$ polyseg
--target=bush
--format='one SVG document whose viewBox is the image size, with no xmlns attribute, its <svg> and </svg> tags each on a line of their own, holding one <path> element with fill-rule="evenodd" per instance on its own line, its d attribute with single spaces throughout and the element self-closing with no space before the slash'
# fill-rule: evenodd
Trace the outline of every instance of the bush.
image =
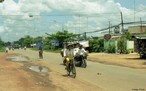
<svg viewBox="0 0 146 91">
<path fill-rule="evenodd" d="M 125 39 L 123 35 L 118 42 L 118 49 L 120 53 L 120 54 L 127 53 L 126 46 L 126 37 Z"/>
<path fill-rule="evenodd" d="M 109 43 L 109 47 L 107 51 L 109 53 L 115 53 L 115 46 L 110 44 Z"/>
<path fill-rule="evenodd" d="M 103 52 L 104 48 L 104 40 L 102 39 L 93 39 L 93 40 L 88 43 L 90 43 L 90 47 L 89 51 L 92 52 Z"/>
<path fill-rule="evenodd" d="M 132 47 L 131 49 L 127 49 L 126 52 L 126 54 L 133 53 L 134 51 L 134 49 Z"/>
<path fill-rule="evenodd" d="M 52 48 L 48 45 L 45 45 L 44 48 L 44 50 L 48 50 Z"/>
<path fill-rule="evenodd" d="M 126 54 L 129 54 L 130 52 L 130 50 L 126 50 Z"/>
<path fill-rule="evenodd" d="M 0 46 L 0 52 L 4 52 L 4 47 Z"/>
</svg>

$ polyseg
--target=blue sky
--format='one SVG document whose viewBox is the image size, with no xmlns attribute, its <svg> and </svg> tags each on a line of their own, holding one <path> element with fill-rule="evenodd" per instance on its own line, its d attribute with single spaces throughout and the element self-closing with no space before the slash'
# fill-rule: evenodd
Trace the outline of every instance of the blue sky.
<svg viewBox="0 0 146 91">
<path fill-rule="evenodd" d="M 80 33 L 89 32 L 97 30 L 108 27 L 109 25 L 109 20 L 112 26 L 120 23 L 121 21 L 120 13 L 122 10 L 124 21 L 124 22 L 137 21 L 141 18 L 146 21 L 146 0 L 135 0 L 135 14 L 134 11 L 134 0 L 7 0 L 0 4 L 0 15 L 1 13 L 0 20 L 0 37 L 5 41 L 11 41 L 18 40 L 18 39 L 27 35 L 30 35 L 34 37 L 39 36 L 45 36 L 45 33 L 55 33 L 64 29 L 74 33 Z M 98 36 L 100 35 L 104 35 L 100 32 L 96 32 L 98 33 L 89 34 L 92 35 Z M 29 17 L 31 15 L 34 17 Z"/>
<path fill-rule="evenodd" d="M 140 4 L 146 5 L 146 0 L 115 0 L 117 2 L 118 2 L 124 7 L 132 9 L 134 8 L 134 1 L 135 1 L 135 5 L 137 6 L 138 5 L 142 5 Z"/>
</svg>

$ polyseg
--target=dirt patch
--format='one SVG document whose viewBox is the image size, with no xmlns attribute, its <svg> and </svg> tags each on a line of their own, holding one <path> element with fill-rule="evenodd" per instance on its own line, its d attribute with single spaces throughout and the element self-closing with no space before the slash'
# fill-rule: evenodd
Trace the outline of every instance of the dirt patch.
<svg viewBox="0 0 146 91">
<path fill-rule="evenodd" d="M 1 75 L 0 76 L 0 91 L 88 91 L 92 89 L 92 91 L 103 91 L 102 89 L 95 85 L 82 80 L 80 78 L 76 78 L 74 79 L 68 76 L 65 76 L 65 74 L 64 70 L 60 69 L 59 69 L 52 64 L 51 64 L 44 60 L 39 61 L 35 61 L 19 62 L 15 62 L 8 60 L 8 61 L 6 60 L 7 56 L 13 56 L 11 55 L 17 56 L 15 55 L 20 56 L 19 54 L 0 54 L 0 64 L 1 62 L 0 69 L 0 74 L 3 74 Z M 47 72 L 41 71 L 43 69 L 39 67 L 40 71 L 36 71 L 30 70 L 31 65 L 32 66 L 35 66 L 48 68 L 48 70 Z"/>
<path fill-rule="evenodd" d="M 68 76 L 66 75 L 66 71 L 63 69 L 57 69 L 59 68 L 55 66 L 47 61 L 43 60 L 44 61 L 38 61 L 33 64 L 37 65 L 41 65 L 47 67 L 48 67 L 52 70 L 51 71 L 49 75 L 50 78 L 53 84 L 59 88 L 60 88 L 64 91 L 88 91 L 92 89 L 92 91 L 103 91 L 101 88 L 95 85 L 85 81 L 80 78 L 78 78 L 78 75 L 75 79 L 70 76 Z"/>
<path fill-rule="evenodd" d="M 56 89 L 57 87 L 53 85 L 50 79 L 49 78 L 49 70 L 46 76 L 45 74 L 45 76 L 37 72 L 35 72 L 31 71 L 28 67 L 30 65 L 34 65 L 29 62 L 25 63 L 19 62 L 6 61 L 7 56 L 11 56 L 11 54 L 5 54 L 0 53 L 0 60 L 1 58 L 0 63 L 1 63 L 0 68 L 0 91 L 48 91 L 48 90 L 52 91 L 56 91 Z M 18 56 L 17 54 L 12 54 L 13 55 Z M 61 89 L 58 91 L 62 91 Z"/>
<path fill-rule="evenodd" d="M 90 61 L 102 63 L 111 65 L 115 65 L 127 67 L 139 69 L 146 69 L 146 64 L 145 66 L 146 62 L 146 59 L 140 59 L 138 54 L 135 53 L 131 54 L 113 54 L 99 53 L 92 53 L 88 56 L 88 60 Z"/>
</svg>

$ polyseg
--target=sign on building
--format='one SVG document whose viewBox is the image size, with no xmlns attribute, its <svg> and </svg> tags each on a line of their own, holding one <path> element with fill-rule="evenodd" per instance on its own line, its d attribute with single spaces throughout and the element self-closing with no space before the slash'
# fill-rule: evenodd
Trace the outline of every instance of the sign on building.
<svg viewBox="0 0 146 91">
<path fill-rule="evenodd" d="M 59 46 L 59 41 L 57 40 L 52 40 L 51 43 L 52 46 Z"/>
</svg>

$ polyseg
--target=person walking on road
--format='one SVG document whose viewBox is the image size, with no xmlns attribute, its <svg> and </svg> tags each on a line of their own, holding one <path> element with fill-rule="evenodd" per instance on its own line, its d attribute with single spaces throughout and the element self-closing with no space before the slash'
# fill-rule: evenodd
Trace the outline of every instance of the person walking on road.
<svg viewBox="0 0 146 91">
<path fill-rule="evenodd" d="M 43 59 L 43 48 L 41 47 L 39 47 L 39 58 L 42 59 Z"/>
<path fill-rule="evenodd" d="M 7 46 L 5 49 L 6 54 L 7 52 L 8 54 L 9 49 Z"/>
</svg>

